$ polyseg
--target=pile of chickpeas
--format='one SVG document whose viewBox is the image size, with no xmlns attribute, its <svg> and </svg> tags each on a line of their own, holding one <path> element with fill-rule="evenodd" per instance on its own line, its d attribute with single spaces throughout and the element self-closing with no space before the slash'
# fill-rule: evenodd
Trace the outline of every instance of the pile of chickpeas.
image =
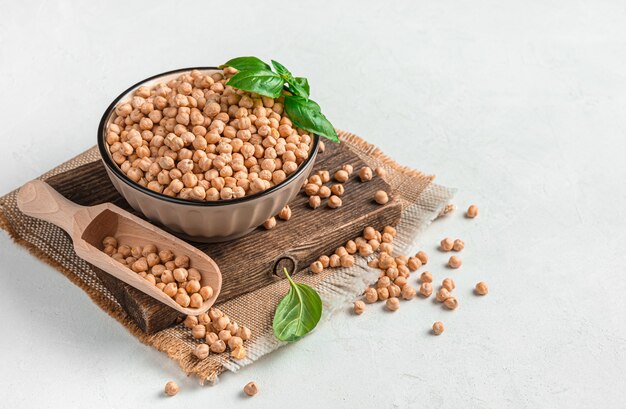
<svg viewBox="0 0 626 409">
<path fill-rule="evenodd" d="M 116 105 L 114 118 L 106 131 L 106 141 L 113 160 L 131 180 L 151 190 L 168 196 L 197 201 L 212 201 L 233 199 L 261 192 L 284 181 L 309 157 L 313 137 L 307 132 L 294 126 L 284 112 L 283 97 L 273 99 L 233 88 L 227 85 L 229 78 L 238 71 L 226 67 L 223 72 L 208 74 L 195 70 L 180 75 L 175 79 L 149 87 L 141 86 L 134 93 L 131 100 Z"/>
<path fill-rule="evenodd" d="M 418 290 L 409 284 L 410 274 L 428 263 L 428 255 L 423 251 L 419 251 L 413 256 L 392 256 L 394 251 L 393 241 L 397 234 L 396 228 L 387 225 L 381 232 L 368 225 L 363 231 L 361 236 L 336 249 L 335 253 L 330 256 L 323 255 L 310 265 L 310 272 L 317 274 L 329 267 L 351 267 L 354 263 L 353 253 L 367 258 L 375 253 L 375 257 L 368 262 L 368 266 L 381 270 L 377 282 L 364 291 L 363 300 L 356 300 L 353 305 L 353 310 L 356 315 L 360 315 L 365 311 L 366 303 L 374 303 L 378 301 L 385 301 L 386 308 L 391 311 L 399 310 L 401 299 L 410 300 L 417 296 L 428 299 L 433 293 L 433 274 L 428 271 L 424 271 L 420 274 Z M 452 278 L 444 278 L 436 294 L 436 301 L 441 303 L 446 309 L 455 310 L 458 306 L 458 299 L 452 294 L 457 285 Z M 453 240 L 445 237 L 440 243 L 440 250 L 444 252 L 452 251 L 461 252 L 466 244 L 460 239 Z M 482 281 L 476 284 L 474 291 L 476 295 L 486 295 L 488 291 L 487 284 Z M 440 335 L 445 330 L 442 322 L 438 321 L 433 324 L 432 331 L 433 335 Z M 455 269 L 460 267 L 462 263 L 458 256 L 452 256 L 448 262 L 448 267 Z M 477 207 L 473 204 L 466 215 L 469 219 L 477 216 Z M 451 212 L 454 207 L 449 207 Z"/>
<path fill-rule="evenodd" d="M 175 255 L 171 250 L 160 250 L 154 245 L 150 244 L 143 247 L 120 244 L 115 237 L 106 237 L 103 241 L 103 251 L 117 261 L 124 265 L 161 290 L 178 304 L 183 307 L 197 308 L 201 307 L 204 301 L 213 297 L 214 291 L 211 286 L 201 286 L 202 276 L 198 270 L 190 266 L 190 258 L 185 255 Z"/>
<path fill-rule="evenodd" d="M 196 357 L 201 360 L 207 358 L 210 352 L 219 354 L 225 352 L 228 347 L 232 358 L 239 360 L 245 358 L 247 353 L 243 343 L 251 338 L 251 333 L 250 329 L 244 326 L 239 326 L 238 323 L 231 319 L 222 311 L 217 308 L 212 308 L 206 313 L 201 314 L 198 316 L 189 316 L 185 319 L 184 324 L 187 328 L 190 328 L 193 338 L 206 341 L 196 345 L 193 352 Z"/>
</svg>

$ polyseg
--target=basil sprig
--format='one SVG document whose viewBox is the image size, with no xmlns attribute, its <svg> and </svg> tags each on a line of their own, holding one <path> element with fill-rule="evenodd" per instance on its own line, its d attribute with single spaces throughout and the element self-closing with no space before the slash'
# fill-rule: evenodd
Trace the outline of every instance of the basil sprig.
<svg viewBox="0 0 626 409">
<path fill-rule="evenodd" d="M 219 68 L 230 67 L 237 69 L 238 73 L 229 79 L 228 84 L 235 88 L 277 99 L 282 93 L 285 101 L 285 112 L 294 125 L 309 132 L 317 134 L 335 142 L 340 142 L 332 123 L 322 114 L 319 105 L 310 99 L 310 87 L 307 79 L 303 77 L 296 77 L 285 67 L 275 60 L 271 61 L 272 67 L 256 57 L 249 56 L 231 59 Z"/>
<path fill-rule="evenodd" d="M 279 303 L 276 310 L 273 321 L 273 329 L 275 337 L 280 340 L 290 342 L 296 341 L 314 329 L 320 320 L 322 311 L 322 302 L 318 293 L 312 288 L 304 284 L 296 283 L 290 277 L 286 269 L 283 270 L 290 284 L 290 288 L 288 293 Z"/>
</svg>

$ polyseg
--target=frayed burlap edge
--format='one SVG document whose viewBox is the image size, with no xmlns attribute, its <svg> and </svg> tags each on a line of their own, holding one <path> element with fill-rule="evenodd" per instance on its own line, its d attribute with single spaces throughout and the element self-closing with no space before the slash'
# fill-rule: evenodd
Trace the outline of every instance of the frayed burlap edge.
<svg viewBox="0 0 626 409">
<path fill-rule="evenodd" d="M 14 228 L 6 214 L 5 201 L 18 191 L 13 191 L 0 199 L 0 225 L 16 243 L 26 248 L 32 254 L 59 271 L 89 295 L 91 300 L 124 326 L 143 343 L 164 352 L 188 374 L 195 374 L 203 381 L 215 382 L 219 374 L 227 369 L 234 371 L 253 362 L 262 356 L 284 345 L 273 337 L 270 324 L 268 332 L 267 325 L 271 320 L 271 311 L 266 311 L 261 321 L 265 330 L 253 337 L 248 346 L 248 356 L 245 360 L 237 362 L 229 360 L 224 354 L 200 362 L 191 355 L 193 344 L 180 336 L 180 326 L 167 329 L 152 335 L 143 333 L 114 299 L 88 285 L 72 271 L 33 243 L 33 237 L 30 242 Z M 434 177 L 399 164 L 383 153 L 380 149 L 351 133 L 339 131 L 340 138 L 371 167 L 381 166 L 389 172 L 385 178 L 403 204 L 404 215 L 399 226 L 398 248 L 405 249 L 413 242 L 417 233 L 425 228 L 442 210 L 453 194 L 450 190 L 431 184 Z M 354 268 L 329 270 L 318 275 L 298 274 L 298 280 L 314 286 L 320 293 L 324 302 L 327 317 L 360 294 L 366 286 L 376 278 L 378 273 L 366 266 L 366 260 L 358 259 Z M 247 326 L 247 321 L 241 321 L 238 305 L 246 298 L 253 301 L 265 297 L 274 302 L 268 308 L 273 310 L 281 295 L 287 292 L 287 283 L 283 281 L 273 284 L 273 288 L 263 288 L 220 305 L 230 315 Z M 72 169 L 78 159 L 97 160 L 97 151 L 93 148 L 41 176 L 43 180 L 51 176 Z M 427 206 L 419 206 L 420 195 L 430 190 Z M 411 218 L 417 219 L 419 223 L 411 223 Z"/>
</svg>

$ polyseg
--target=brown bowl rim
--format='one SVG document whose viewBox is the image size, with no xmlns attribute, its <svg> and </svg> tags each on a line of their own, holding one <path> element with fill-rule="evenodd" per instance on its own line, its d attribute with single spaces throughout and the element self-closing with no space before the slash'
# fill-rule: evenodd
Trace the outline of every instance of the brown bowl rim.
<svg viewBox="0 0 626 409">
<path fill-rule="evenodd" d="M 142 80 L 131 86 L 124 91 L 117 97 L 113 101 L 105 111 L 100 121 L 97 134 L 98 136 L 98 149 L 104 163 L 119 179 L 131 187 L 154 198 L 177 204 L 193 206 L 206 207 L 223 206 L 245 202 L 257 199 L 279 190 L 295 180 L 306 169 L 308 164 L 317 154 L 319 142 L 319 135 L 313 134 L 313 144 L 310 155 L 307 158 L 298 168 L 295 172 L 290 175 L 282 182 L 269 188 L 265 191 L 235 199 L 211 201 L 193 201 L 172 197 L 155 192 L 130 180 L 112 160 L 106 148 L 105 137 L 105 127 L 107 120 L 115 108 L 116 104 L 133 90 L 142 84 L 147 82 L 167 75 L 195 70 L 220 70 L 216 67 L 192 67 L 173 70 L 158 74 Z"/>
</svg>

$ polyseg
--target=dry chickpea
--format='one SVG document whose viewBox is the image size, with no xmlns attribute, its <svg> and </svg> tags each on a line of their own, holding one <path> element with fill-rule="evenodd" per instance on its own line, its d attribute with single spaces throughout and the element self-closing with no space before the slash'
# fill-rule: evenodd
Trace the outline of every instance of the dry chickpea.
<svg viewBox="0 0 626 409">
<path fill-rule="evenodd" d="M 373 303 L 377 301 L 378 301 L 378 294 L 375 288 L 371 287 L 369 287 L 365 290 L 364 295 L 365 301 L 368 303 Z"/>
<path fill-rule="evenodd" d="M 198 359 L 202 360 L 207 358 L 209 354 L 209 347 L 207 344 L 201 343 L 203 344 L 198 344 L 194 349 L 193 353 Z"/>
<path fill-rule="evenodd" d="M 198 292 L 204 301 L 205 301 L 213 297 L 214 292 L 211 286 L 205 286 L 203 288 L 202 286 Z"/>
<path fill-rule="evenodd" d="M 450 278 L 445 278 L 442 283 L 442 287 L 449 291 L 453 291 L 454 290 L 456 286 L 454 280 Z"/>
<path fill-rule="evenodd" d="M 475 218 L 478 214 L 478 209 L 476 205 L 470 205 L 468 209 L 466 215 L 469 218 Z"/>
<path fill-rule="evenodd" d="M 173 282 L 171 282 L 166 284 L 162 291 L 167 295 L 172 298 L 173 298 L 177 295 L 178 289 L 177 284 Z"/>
<path fill-rule="evenodd" d="M 436 299 L 438 302 L 442 302 L 444 301 L 451 296 L 448 290 L 444 288 L 441 288 L 436 294 Z"/>
<path fill-rule="evenodd" d="M 347 171 L 343 170 L 337 170 L 339 171 L 335 172 L 334 177 L 337 182 L 344 183 L 349 180 L 349 174 Z"/>
<path fill-rule="evenodd" d="M 191 316 L 187 316 L 183 323 L 186 327 L 191 329 L 192 328 L 196 325 L 198 325 L 198 317 L 189 315 Z"/>
<path fill-rule="evenodd" d="M 338 255 L 334 254 L 332 254 L 329 258 L 329 266 L 333 268 L 338 267 L 341 265 L 340 258 Z"/>
<path fill-rule="evenodd" d="M 424 282 L 420 285 L 419 292 L 423 297 L 427 298 L 431 296 L 433 291 L 432 286 L 432 284 L 428 282 Z"/>
<path fill-rule="evenodd" d="M 486 283 L 482 281 L 480 282 L 478 282 L 475 287 L 475 293 L 479 295 L 484 295 L 488 294 L 488 287 Z"/>
<path fill-rule="evenodd" d="M 310 265 L 310 268 L 311 272 L 317 274 L 322 272 L 324 268 L 324 267 L 320 261 L 319 260 L 314 262 Z"/>
<path fill-rule="evenodd" d="M 419 269 L 422 265 L 422 262 L 416 257 L 410 257 L 407 263 L 407 267 L 408 267 L 410 271 L 415 271 Z"/>
<path fill-rule="evenodd" d="M 428 271 L 424 271 L 420 276 L 420 278 L 421 282 L 426 283 L 432 283 L 433 279 L 433 278 L 432 274 Z"/>
<path fill-rule="evenodd" d="M 310 196 L 308 202 L 310 207 L 314 209 L 315 209 L 321 205 L 321 200 L 320 196 L 314 195 L 312 196 Z"/>
<path fill-rule="evenodd" d="M 389 297 L 389 292 L 387 288 L 377 288 L 376 291 L 377 291 L 378 299 L 382 301 L 387 300 Z"/>
<path fill-rule="evenodd" d="M 209 346 L 218 341 L 219 341 L 219 338 L 217 334 L 213 332 L 207 332 L 205 339 L 206 342 Z"/>
<path fill-rule="evenodd" d="M 462 263 L 461 259 L 459 257 L 455 256 L 451 256 L 449 259 L 448 264 L 449 267 L 455 269 L 461 267 Z"/>
<path fill-rule="evenodd" d="M 340 265 L 343 267 L 352 267 L 354 264 L 355 260 L 353 256 L 348 254 L 347 254 L 340 257 Z"/>
<path fill-rule="evenodd" d="M 322 186 L 319 188 L 318 195 L 322 198 L 328 198 L 330 195 L 331 197 L 331 189 L 326 186 Z"/>
<path fill-rule="evenodd" d="M 374 252 L 373 246 L 367 243 L 364 243 L 358 246 L 358 248 L 359 255 L 363 257 L 367 257 L 374 253 L 372 252 Z"/>
<path fill-rule="evenodd" d="M 379 249 L 380 251 L 388 254 L 392 254 L 393 252 L 393 245 L 390 243 L 380 243 Z"/>
<path fill-rule="evenodd" d="M 180 283 L 186 281 L 188 276 L 188 271 L 184 268 L 176 268 L 173 272 L 174 279 Z"/>
<path fill-rule="evenodd" d="M 463 250 L 464 248 L 464 241 L 459 239 L 457 239 L 455 240 L 452 248 L 453 250 L 458 252 Z"/>
<path fill-rule="evenodd" d="M 404 285 L 403 287 L 402 285 L 401 295 L 403 299 L 408 300 L 413 299 L 416 295 L 416 291 L 414 287 L 408 285 Z"/>
<path fill-rule="evenodd" d="M 175 396 L 179 391 L 179 387 L 176 382 L 172 381 L 170 381 L 166 383 L 164 391 L 167 396 Z"/>
<path fill-rule="evenodd" d="M 320 186 L 316 184 L 312 183 L 308 183 L 308 184 L 304 186 L 305 195 L 306 193 L 308 196 L 312 196 L 317 195 L 320 189 Z"/>
<path fill-rule="evenodd" d="M 249 396 L 253 396 L 257 394 L 258 392 L 258 387 L 256 383 L 254 382 L 250 382 L 244 386 L 243 390 L 245 394 Z"/>
<path fill-rule="evenodd" d="M 222 329 L 224 330 L 219 331 L 218 336 L 219 339 L 226 343 L 232 338 L 232 334 L 230 330 L 226 329 Z"/>
<path fill-rule="evenodd" d="M 289 206 L 290 205 L 284 205 L 286 206 L 282 209 L 281 210 L 278 215 L 279 218 L 286 221 L 290 219 L 292 215 L 292 212 Z"/>
<path fill-rule="evenodd" d="M 441 321 L 437 321 L 433 324 L 432 329 L 433 334 L 438 336 L 444 332 L 444 325 Z"/>
<path fill-rule="evenodd" d="M 395 297 L 392 297 L 386 300 L 386 308 L 390 311 L 395 311 L 399 309 L 400 305 L 399 299 Z"/>
<path fill-rule="evenodd" d="M 384 191 L 380 190 L 375 193 L 374 198 L 375 202 L 382 205 L 387 203 L 389 200 L 387 193 Z"/>
<path fill-rule="evenodd" d="M 394 284 L 389 284 L 391 285 L 387 288 L 388 290 L 390 298 L 391 297 L 399 297 L 401 294 L 401 288 L 398 286 Z"/>
<path fill-rule="evenodd" d="M 224 341 L 220 339 L 219 339 L 211 344 L 210 345 L 210 351 L 216 353 L 223 353 L 226 349 L 226 345 Z"/>
<path fill-rule="evenodd" d="M 224 316 L 224 314 L 220 309 L 216 308 L 210 308 L 208 314 L 211 320 L 211 321 L 216 322 L 222 317 Z"/>
<path fill-rule="evenodd" d="M 365 308 L 365 303 L 362 301 L 358 300 L 354 302 L 353 306 L 353 310 L 356 315 L 360 315 L 364 312 Z"/>
<path fill-rule="evenodd" d="M 458 306 L 458 302 L 456 298 L 452 296 L 446 298 L 443 303 L 446 308 L 452 310 L 456 309 Z"/>
<path fill-rule="evenodd" d="M 355 254 L 357 250 L 357 246 L 355 242 L 353 240 L 349 240 L 344 247 L 345 247 L 346 250 L 348 254 Z"/>
<path fill-rule="evenodd" d="M 241 345 L 236 347 L 231 351 L 231 357 L 232 357 L 237 360 L 240 360 L 245 358 L 247 354 L 246 349 Z"/>
<path fill-rule="evenodd" d="M 440 242 L 440 246 L 442 250 L 447 252 L 448 251 L 452 250 L 454 243 L 455 242 L 451 239 L 449 238 L 445 238 Z"/>
<path fill-rule="evenodd" d="M 338 208 L 342 206 L 342 201 L 338 196 L 332 195 L 328 200 L 328 207 L 333 208 L 333 209 Z"/>
<path fill-rule="evenodd" d="M 323 255 L 319 257 L 318 261 L 322 264 L 323 268 L 325 268 L 329 267 L 329 262 L 330 260 L 328 256 L 324 255 Z"/>
<path fill-rule="evenodd" d="M 250 329 L 244 326 L 242 326 L 237 330 L 237 334 L 236 335 L 244 341 L 249 340 L 251 337 L 251 333 Z"/>
<path fill-rule="evenodd" d="M 377 282 L 376 285 L 377 288 L 387 288 L 391 284 L 391 280 L 388 276 L 384 275 L 385 276 L 380 277 Z"/>
<path fill-rule="evenodd" d="M 376 175 L 382 178 L 384 178 L 386 175 L 386 171 L 385 169 L 381 167 L 377 167 L 375 170 Z"/>
<path fill-rule="evenodd" d="M 206 327 L 203 325 L 199 324 L 192 327 L 192 334 L 193 338 L 198 339 L 205 338 L 206 334 Z"/>
<path fill-rule="evenodd" d="M 336 196 L 343 196 L 344 192 L 345 194 L 345 189 L 343 185 L 341 184 L 333 184 L 330 189 L 332 194 Z"/>
<path fill-rule="evenodd" d="M 360 169 L 359 173 L 359 177 L 362 183 L 363 182 L 369 181 L 371 180 L 373 176 L 371 168 L 368 167 L 364 167 Z"/>
<path fill-rule="evenodd" d="M 346 171 L 350 176 L 353 172 L 353 166 L 349 164 L 346 164 L 342 166 L 342 170 Z"/>
<path fill-rule="evenodd" d="M 417 258 L 421 261 L 422 265 L 426 265 L 428 262 L 428 258 L 427 254 L 423 251 L 419 251 L 415 256 Z"/>
<path fill-rule="evenodd" d="M 268 230 L 269 230 L 275 227 L 276 225 L 276 218 L 274 217 L 272 217 L 268 219 L 263 223 L 263 227 Z"/>
<path fill-rule="evenodd" d="M 197 293 L 193 293 L 190 297 L 189 296 L 190 300 L 189 306 L 192 308 L 199 308 L 201 307 L 203 303 L 203 299 L 201 295 Z"/>
<path fill-rule="evenodd" d="M 176 295 L 175 301 L 180 305 L 183 307 L 188 307 L 190 304 L 190 296 L 185 293 L 178 293 L 180 294 Z M 185 290 L 183 289 L 179 289 L 179 291 L 181 290 Z"/>
</svg>

